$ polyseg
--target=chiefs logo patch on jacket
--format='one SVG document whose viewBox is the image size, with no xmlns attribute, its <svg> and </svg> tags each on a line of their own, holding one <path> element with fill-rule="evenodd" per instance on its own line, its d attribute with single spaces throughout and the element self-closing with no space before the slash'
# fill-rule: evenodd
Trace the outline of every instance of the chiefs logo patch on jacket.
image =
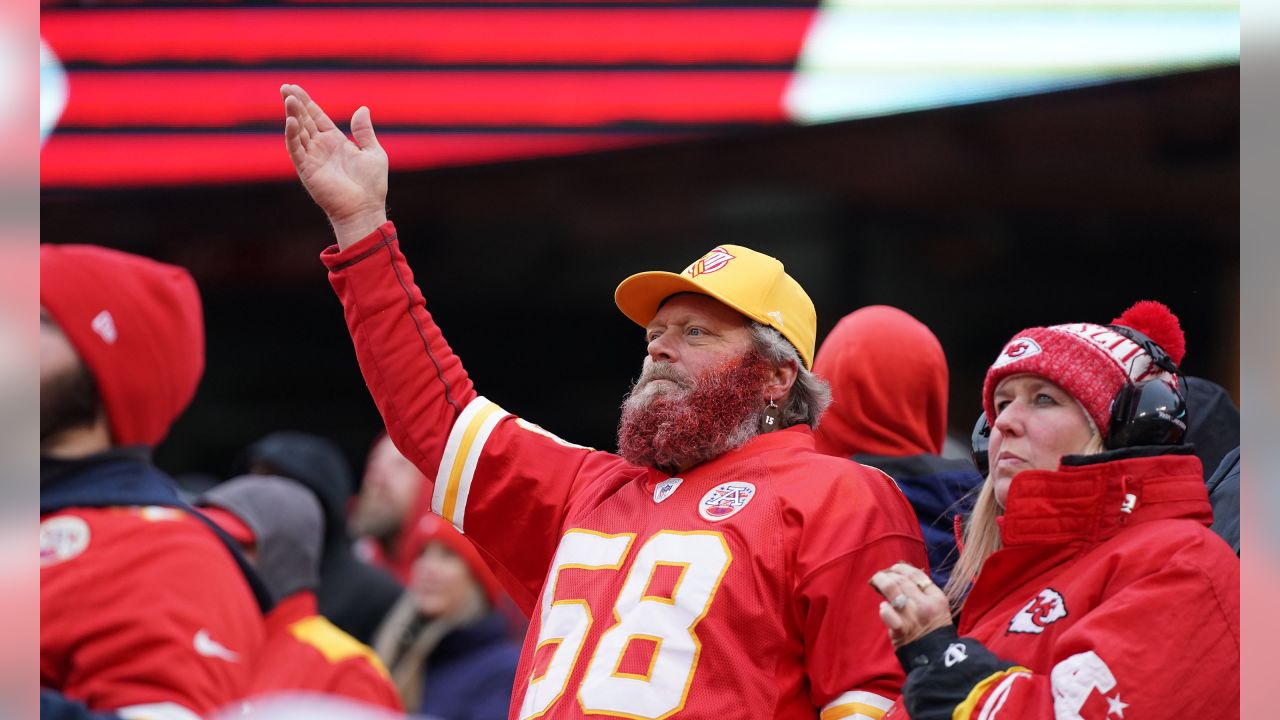
<svg viewBox="0 0 1280 720">
<path fill-rule="evenodd" d="M 1045 588 L 1016 613 L 1009 624 L 1008 633 L 1020 633 L 1039 634 L 1043 632 L 1045 628 L 1068 615 L 1064 599 L 1061 594 L 1051 588 Z"/>
</svg>

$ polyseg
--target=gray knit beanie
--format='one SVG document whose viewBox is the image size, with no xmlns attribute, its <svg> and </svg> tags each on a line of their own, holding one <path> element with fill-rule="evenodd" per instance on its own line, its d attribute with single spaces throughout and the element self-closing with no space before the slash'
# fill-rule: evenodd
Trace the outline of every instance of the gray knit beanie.
<svg viewBox="0 0 1280 720">
<path fill-rule="evenodd" d="M 256 540 L 255 566 L 277 600 L 283 599 L 301 590 L 315 590 L 319 580 L 319 566 L 324 534 L 324 517 L 320 503 L 313 492 L 298 482 L 283 477 L 260 475 L 244 475 L 225 481 L 202 495 L 196 505 L 216 507 L 233 514 L 252 530 Z"/>
</svg>

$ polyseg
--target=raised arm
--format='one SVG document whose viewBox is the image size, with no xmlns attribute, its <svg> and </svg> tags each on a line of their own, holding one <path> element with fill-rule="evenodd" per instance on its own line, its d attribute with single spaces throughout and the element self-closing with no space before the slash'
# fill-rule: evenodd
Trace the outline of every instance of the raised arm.
<svg viewBox="0 0 1280 720">
<path fill-rule="evenodd" d="M 348 139 L 314 100 L 299 85 L 285 84 L 280 88 L 285 110 L 285 142 L 287 151 L 305 188 L 326 214 L 333 227 L 338 245 L 345 249 L 386 223 L 385 203 L 388 183 L 388 158 L 375 136 L 369 109 L 363 105 L 355 111 L 351 119 L 352 140 Z"/>
</svg>

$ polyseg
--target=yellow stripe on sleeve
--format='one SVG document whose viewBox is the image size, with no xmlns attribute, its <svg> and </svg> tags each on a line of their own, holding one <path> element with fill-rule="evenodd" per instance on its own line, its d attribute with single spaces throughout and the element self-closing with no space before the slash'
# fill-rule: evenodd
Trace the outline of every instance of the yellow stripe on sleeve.
<svg viewBox="0 0 1280 720">
<path fill-rule="evenodd" d="M 301 619 L 289 626 L 289 631 L 297 640 L 318 650 L 328 662 L 336 664 L 354 657 L 364 658 L 383 677 L 390 679 L 387 669 L 373 650 L 338 628 L 322 616 L 317 615 Z"/>
<path fill-rule="evenodd" d="M 963 702 L 957 705 L 952 715 L 952 720 L 970 720 L 976 707 L 988 690 L 998 683 L 1011 678 L 1019 674 L 1030 675 L 1030 669 L 1020 666 L 1015 666 L 991 675 L 979 682 L 971 691 Z"/>
<path fill-rule="evenodd" d="M 880 720 L 892 706 L 892 701 L 887 698 L 865 691 L 851 691 L 843 694 L 827 705 L 821 711 L 820 720 Z"/>
<path fill-rule="evenodd" d="M 458 504 L 459 496 L 469 490 L 470 473 L 463 473 L 470 457 L 472 460 L 472 471 L 474 471 L 474 463 L 480 447 L 472 447 L 489 419 L 496 413 L 506 414 L 500 407 L 492 403 L 487 403 L 471 416 L 461 435 L 448 477 L 441 515 L 457 527 L 462 525 Z M 481 447 L 488 436 L 487 431 L 481 439 Z M 464 476 L 467 487 L 463 487 Z"/>
</svg>

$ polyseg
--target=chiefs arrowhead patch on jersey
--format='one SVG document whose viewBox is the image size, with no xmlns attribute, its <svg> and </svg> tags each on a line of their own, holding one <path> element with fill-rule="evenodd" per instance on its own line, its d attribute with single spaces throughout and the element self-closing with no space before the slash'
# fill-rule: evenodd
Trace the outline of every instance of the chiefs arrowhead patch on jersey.
<svg viewBox="0 0 1280 720">
<path fill-rule="evenodd" d="M 749 482 L 731 482 L 722 484 L 714 488 L 704 495 L 699 504 L 698 510 L 701 517 L 712 522 L 722 521 L 738 513 L 748 504 L 755 494 L 755 486 Z"/>
<path fill-rule="evenodd" d="M 1018 611 L 1011 620 L 1008 630 L 1009 633 L 1041 634 L 1045 628 L 1068 615 L 1064 600 L 1061 594 L 1051 588 L 1045 588 Z"/>
</svg>

